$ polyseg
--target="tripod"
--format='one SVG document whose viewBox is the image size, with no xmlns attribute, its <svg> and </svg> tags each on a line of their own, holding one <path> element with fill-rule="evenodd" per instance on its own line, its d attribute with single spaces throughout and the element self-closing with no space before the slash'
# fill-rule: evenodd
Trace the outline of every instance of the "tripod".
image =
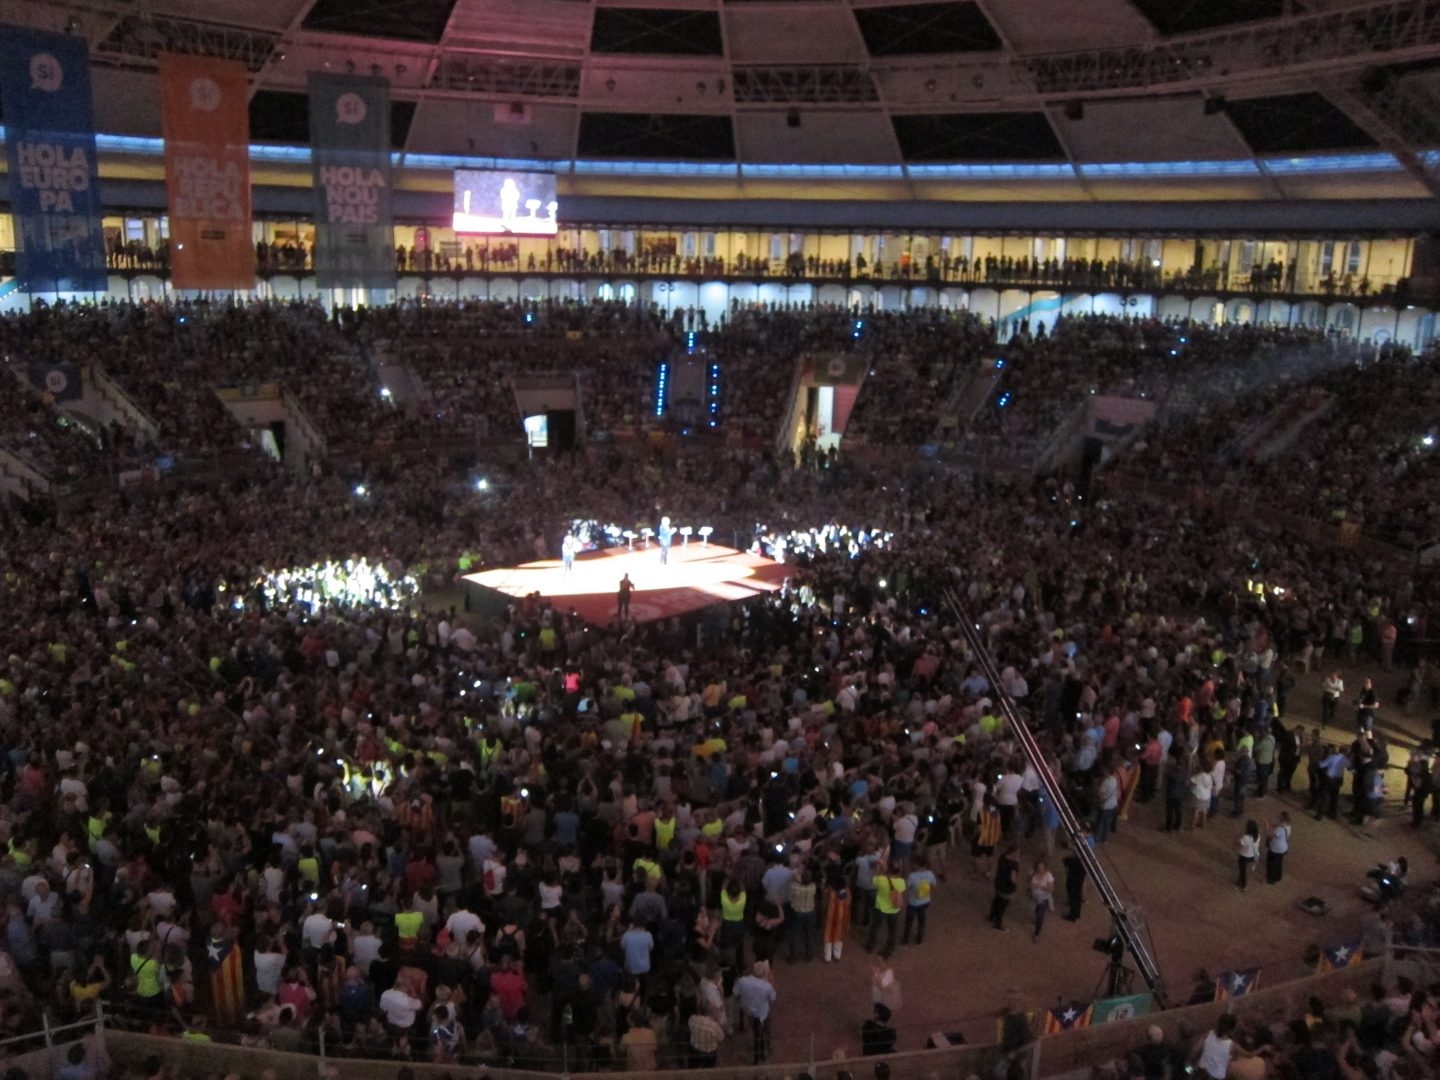
<svg viewBox="0 0 1440 1080">
<path fill-rule="evenodd" d="M 1120 959 L 1111 959 L 1097 984 L 1094 994 L 1096 999 L 1120 997 L 1130 995 L 1134 971 Z M 1105 991 L 1102 996 L 1101 992 L 1102 986 Z"/>
</svg>

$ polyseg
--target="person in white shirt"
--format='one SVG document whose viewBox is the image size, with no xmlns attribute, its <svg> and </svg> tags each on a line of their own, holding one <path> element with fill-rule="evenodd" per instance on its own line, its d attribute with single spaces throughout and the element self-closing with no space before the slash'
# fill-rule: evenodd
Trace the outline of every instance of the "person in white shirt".
<svg viewBox="0 0 1440 1080">
<path fill-rule="evenodd" d="M 445 927 L 452 940 L 464 943 L 469 932 L 473 930 L 483 934 L 485 926 L 479 916 L 462 907 L 451 913 L 446 922 Z"/>
<path fill-rule="evenodd" d="M 907 863 L 913 853 L 915 839 L 918 828 L 918 820 L 912 803 L 901 804 L 899 815 L 894 818 L 892 829 L 892 841 L 891 856 L 894 863 Z"/>
<path fill-rule="evenodd" d="M 1213 778 L 1211 772 L 1202 768 L 1192 775 L 1190 782 L 1195 805 L 1192 820 L 1192 828 L 1200 829 L 1204 828 L 1209 811 L 1213 790 Z"/>
<path fill-rule="evenodd" d="M 145 897 L 146 904 L 158 918 L 165 918 L 174 914 L 177 906 L 176 898 L 168 885 L 160 885 Z"/>
<path fill-rule="evenodd" d="M 1227 1013 L 1219 1017 L 1214 1029 L 1207 1033 L 1202 1041 L 1196 1062 L 1200 1074 L 1213 1080 L 1225 1080 L 1228 1072 L 1234 1044 L 1231 1037 L 1237 1022 L 1234 1014 Z"/>
<path fill-rule="evenodd" d="M 1321 706 L 1322 710 L 1321 722 L 1323 726 L 1333 725 L 1335 718 L 1339 700 L 1344 693 L 1345 686 L 1344 681 L 1338 669 L 1322 680 Z"/>
<path fill-rule="evenodd" d="M 282 973 L 287 957 L 282 940 L 273 941 L 268 935 L 262 935 L 257 939 L 254 958 L 256 986 L 260 993 L 269 996 L 278 994 Z"/>
<path fill-rule="evenodd" d="M 423 1002 L 399 986 L 394 986 L 382 994 L 379 1000 L 379 1008 L 384 1014 L 389 1025 L 399 1031 L 407 1031 L 414 1026 L 416 1018 L 423 1007 Z"/>
<path fill-rule="evenodd" d="M 335 936 L 335 922 L 325 913 L 316 911 L 303 920 L 301 929 L 304 944 L 307 949 L 318 950 L 325 944 L 334 940 Z"/>
<path fill-rule="evenodd" d="M 38 882 L 34 894 L 27 904 L 27 914 L 32 924 L 36 926 L 54 919 L 62 913 L 61 896 L 51 891 L 48 881 L 43 879 Z"/>
<path fill-rule="evenodd" d="M 1024 785 L 1024 777 L 1009 767 L 997 780 L 994 787 L 993 796 L 1000 813 L 1004 834 L 1008 836 L 1014 829 L 1016 821 L 1019 795 Z"/>
<path fill-rule="evenodd" d="M 361 924 L 359 931 L 351 943 L 351 961 L 367 976 L 372 962 L 379 957 L 383 940 L 375 934 L 372 922 L 367 921 Z"/>
</svg>

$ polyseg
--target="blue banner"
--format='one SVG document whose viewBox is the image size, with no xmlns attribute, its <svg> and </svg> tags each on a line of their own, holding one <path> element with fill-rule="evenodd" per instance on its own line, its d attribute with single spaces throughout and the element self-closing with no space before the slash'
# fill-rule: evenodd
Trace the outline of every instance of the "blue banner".
<svg viewBox="0 0 1440 1080">
<path fill-rule="evenodd" d="M 395 284 L 394 230 L 391 193 L 389 83 L 380 78 L 312 73 L 309 79 L 310 130 L 316 203 L 314 259 L 317 285 L 321 288 L 393 288 Z"/>
<path fill-rule="evenodd" d="M 83 397 L 84 390 L 80 370 L 75 365 L 63 363 L 48 364 L 33 363 L 28 365 L 28 374 L 32 385 L 56 402 L 78 400 Z"/>
<path fill-rule="evenodd" d="M 17 276 L 22 288 L 31 293 L 102 292 L 108 289 L 97 165 L 88 51 L 85 38 L 0 25 L 0 95 L 3 99 L 10 200 L 16 223 L 18 255 Z"/>
</svg>

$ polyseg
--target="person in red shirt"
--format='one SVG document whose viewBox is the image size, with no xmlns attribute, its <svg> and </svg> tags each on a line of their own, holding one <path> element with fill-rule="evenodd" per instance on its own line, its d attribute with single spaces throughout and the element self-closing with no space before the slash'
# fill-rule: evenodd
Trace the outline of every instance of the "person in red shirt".
<svg viewBox="0 0 1440 1080">
<path fill-rule="evenodd" d="M 513 1022 L 525 1006 L 528 987 L 523 971 L 517 966 L 513 957 L 505 955 L 500 958 L 499 969 L 492 972 L 490 980 L 491 991 L 495 994 L 503 1016 L 507 1022 Z"/>
<path fill-rule="evenodd" d="M 438 882 L 438 870 L 428 849 L 421 849 L 406 865 L 404 872 L 406 883 L 411 892 L 416 892 L 428 885 L 432 887 Z"/>
</svg>

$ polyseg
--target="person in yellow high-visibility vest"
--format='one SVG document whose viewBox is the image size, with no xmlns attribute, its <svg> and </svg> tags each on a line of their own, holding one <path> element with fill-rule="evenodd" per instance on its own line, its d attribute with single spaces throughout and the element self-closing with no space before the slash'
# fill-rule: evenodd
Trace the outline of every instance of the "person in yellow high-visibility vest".
<svg viewBox="0 0 1440 1080">
<path fill-rule="evenodd" d="M 668 803 L 662 806 L 660 813 L 653 822 L 655 846 L 662 854 L 669 850 L 674 841 L 677 828 L 677 822 L 674 809 Z"/>
<path fill-rule="evenodd" d="M 413 948 L 424 924 L 425 917 L 423 912 L 416 910 L 413 899 L 406 902 L 404 908 L 393 917 L 401 949 Z"/>
<path fill-rule="evenodd" d="M 720 895 L 722 920 L 717 945 L 722 954 L 734 952 L 733 966 L 744 968 L 745 923 L 748 896 L 741 880 L 732 875 L 727 881 Z"/>
<path fill-rule="evenodd" d="M 875 918 L 871 923 L 865 946 L 867 952 L 874 952 L 882 926 L 886 930 L 887 942 L 881 953 L 882 957 L 889 958 L 896 948 L 899 917 L 904 905 L 905 892 L 907 885 L 906 879 L 902 876 L 891 873 L 888 868 L 882 868 L 873 877 L 875 888 Z"/>
<path fill-rule="evenodd" d="M 643 886 L 646 881 L 653 880 L 659 881 L 664 879 L 663 870 L 659 863 L 648 854 L 642 854 L 635 859 L 632 865 L 632 871 L 634 879 Z"/>
</svg>

